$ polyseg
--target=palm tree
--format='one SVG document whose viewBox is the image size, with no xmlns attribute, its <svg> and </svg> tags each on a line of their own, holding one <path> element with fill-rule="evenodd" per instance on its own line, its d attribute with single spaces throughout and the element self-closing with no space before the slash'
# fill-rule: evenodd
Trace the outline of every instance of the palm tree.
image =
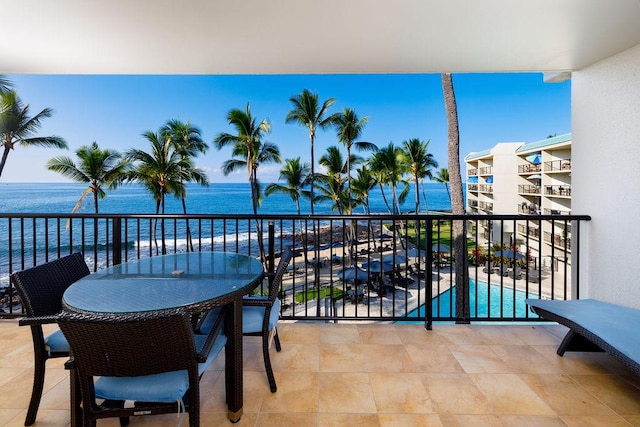
<svg viewBox="0 0 640 427">
<path fill-rule="evenodd" d="M 450 177 L 452 214 L 457 215 L 464 214 L 464 206 L 459 151 L 459 134 L 457 106 L 451 73 L 443 73 L 441 76 L 448 127 L 448 170 Z M 469 323 L 470 310 L 469 303 L 469 290 L 468 271 L 465 266 L 467 252 L 464 225 L 465 221 L 453 221 L 454 252 L 457 259 L 455 263 L 456 283 L 456 316 L 458 323 Z"/>
<path fill-rule="evenodd" d="M 37 146 L 61 148 L 67 148 L 67 144 L 63 138 L 56 136 L 33 136 L 40 127 L 42 119 L 50 117 L 54 111 L 49 108 L 45 108 L 39 113 L 32 117 L 29 116 L 29 105 L 24 105 L 17 95 L 15 91 L 10 90 L 0 94 L 1 101 L 0 106 L 0 136 L 4 149 L 2 157 L 0 161 L 0 177 L 4 168 L 9 152 L 15 148 L 16 144 L 27 147 L 30 146 Z"/>
<path fill-rule="evenodd" d="M 442 183 L 444 184 L 447 191 L 450 202 L 451 204 L 451 193 L 449 187 L 449 183 L 450 179 L 448 169 L 446 168 L 441 168 L 438 172 L 438 173 L 433 179 L 437 182 Z"/>
<path fill-rule="evenodd" d="M 4 93 L 10 90 L 12 90 L 11 89 L 13 85 L 11 81 L 3 75 L 0 75 L 0 94 Z"/>
<path fill-rule="evenodd" d="M 315 199 L 314 192 L 315 161 L 314 154 L 314 146 L 316 131 L 317 128 L 324 129 L 334 124 L 339 114 L 335 113 L 327 117 L 325 117 L 330 106 L 335 102 L 335 98 L 330 98 L 323 102 L 320 108 L 317 93 L 313 93 L 305 88 L 301 93 L 290 98 L 294 108 L 288 113 L 285 119 L 285 123 L 297 123 L 308 128 L 311 148 L 311 167 L 310 182 L 311 214 L 314 215 L 314 203 Z"/>
<path fill-rule="evenodd" d="M 203 140 L 201 136 L 201 132 L 199 128 L 191 126 L 189 122 L 184 123 L 174 119 L 167 121 L 164 131 L 173 145 L 175 150 L 182 159 L 192 158 L 201 153 L 205 154 L 209 146 Z M 208 185 L 209 181 L 207 176 L 203 174 L 194 176 L 198 183 L 202 185 Z M 183 185 L 184 193 L 180 195 L 184 215 L 187 214 L 186 199 L 186 187 Z M 188 244 L 192 251 L 193 247 L 189 223 L 187 219 L 186 224 L 186 232 Z"/>
<path fill-rule="evenodd" d="M 333 203 L 332 210 L 337 210 L 340 215 L 344 214 L 346 197 L 344 175 L 347 169 L 347 164 L 337 146 L 329 146 L 327 151 L 319 160 L 319 164 L 326 169 L 326 174 L 318 174 L 317 178 L 322 184 L 319 188 L 321 194 L 316 198 L 319 200 L 331 200 Z"/>
<path fill-rule="evenodd" d="M 286 159 L 283 167 L 280 171 L 279 179 L 285 181 L 286 185 L 274 183 L 268 185 L 265 189 L 265 195 L 269 196 L 277 192 L 289 195 L 296 205 L 297 214 L 300 215 L 300 196 L 304 195 L 309 198 L 311 195 L 301 189 L 310 181 L 310 165 L 307 163 L 301 163 L 300 157 L 293 159 Z"/>
<path fill-rule="evenodd" d="M 369 165 L 383 194 L 383 197 L 391 214 L 399 214 L 401 205 L 407 197 L 409 189 L 408 182 L 402 178 L 407 171 L 406 165 L 404 161 L 405 155 L 402 147 L 396 147 L 391 141 L 387 146 L 380 149 L 372 155 Z M 390 185 L 392 192 L 392 204 L 390 207 L 384 194 L 384 185 Z M 397 185 L 402 182 L 405 186 L 400 195 L 397 192 Z"/>
<path fill-rule="evenodd" d="M 371 142 L 355 141 L 361 137 L 364 126 L 368 120 L 368 117 L 359 118 L 354 110 L 346 107 L 343 112 L 336 119 L 334 124 L 339 142 L 343 143 L 347 151 L 347 181 L 348 203 L 346 207 L 349 214 L 352 212 L 351 199 L 351 174 L 350 176 L 351 167 L 350 162 L 352 145 L 359 150 L 366 150 L 373 151 L 377 150 L 377 146 Z"/>
<path fill-rule="evenodd" d="M 134 169 L 129 172 L 127 179 L 140 182 L 150 191 L 156 202 L 156 214 L 165 212 L 165 198 L 167 194 L 172 194 L 179 198 L 185 195 L 184 182 L 197 182 L 201 183 L 207 181 L 206 174 L 194 166 L 191 158 L 182 156 L 176 149 L 165 129 L 161 128 L 157 133 L 148 131 L 142 134 L 151 144 L 151 154 L 139 149 L 131 149 L 125 153 L 125 158 L 131 162 L 136 162 Z M 161 230 L 162 254 L 166 253 L 164 220 L 161 220 Z"/>
<path fill-rule="evenodd" d="M 437 162 L 431 153 L 428 152 L 429 141 L 421 141 L 417 138 L 414 138 L 403 142 L 405 158 L 404 160 L 414 180 L 415 188 L 415 201 L 416 205 L 415 210 L 416 214 L 420 212 L 419 182 L 426 177 L 431 179 L 433 175 L 431 169 L 438 166 Z M 425 197 L 425 208 L 427 205 L 427 201 Z"/>
<path fill-rule="evenodd" d="M 227 175 L 239 168 L 247 168 L 248 178 L 251 188 L 251 198 L 254 215 L 256 214 L 261 201 L 261 194 L 257 175 L 257 171 L 260 164 L 273 162 L 280 163 L 281 159 L 279 150 L 277 146 L 268 142 L 262 142 L 263 135 L 270 132 L 270 124 L 266 119 L 258 123 L 256 118 L 252 116 L 249 102 L 245 110 L 233 109 L 228 112 L 227 120 L 236 130 L 237 134 L 221 133 L 212 141 L 218 149 L 228 146 L 232 147 L 232 159 L 223 162 L 223 173 Z M 264 255 L 263 238 L 259 221 L 256 218 L 256 228 L 261 259 L 264 261 Z"/>
<path fill-rule="evenodd" d="M 127 163 L 123 161 L 120 153 L 114 150 L 107 149 L 101 150 L 97 143 L 93 142 L 90 146 L 82 146 L 75 152 L 80 162 L 76 165 L 72 159 L 66 156 L 52 158 L 47 163 L 47 168 L 80 183 L 87 183 L 88 187 L 84 190 L 72 211 L 73 214 L 79 209 L 84 199 L 88 194 L 92 193 L 95 213 L 99 213 L 98 200 L 107 197 L 103 187 L 115 188 L 127 171 Z"/>
<path fill-rule="evenodd" d="M 356 200 L 358 204 L 362 205 L 364 213 L 368 215 L 370 214 L 369 195 L 370 191 L 376 186 L 376 179 L 366 164 L 365 164 L 356 170 L 356 176 L 352 181 L 352 189 L 354 196 L 354 200 Z"/>
</svg>

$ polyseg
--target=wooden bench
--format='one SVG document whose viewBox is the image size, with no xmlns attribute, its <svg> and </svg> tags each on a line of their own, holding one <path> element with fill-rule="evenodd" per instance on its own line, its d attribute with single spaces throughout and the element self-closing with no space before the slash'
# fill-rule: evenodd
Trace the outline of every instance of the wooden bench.
<svg viewBox="0 0 640 427">
<path fill-rule="evenodd" d="M 561 300 L 550 300 L 528 299 L 525 301 L 533 311 L 543 318 L 554 321 L 566 326 L 570 329 L 557 350 L 557 354 L 561 356 L 567 351 L 605 351 L 622 363 L 638 375 L 640 375 L 640 310 L 591 299 L 565 301 Z"/>
</svg>

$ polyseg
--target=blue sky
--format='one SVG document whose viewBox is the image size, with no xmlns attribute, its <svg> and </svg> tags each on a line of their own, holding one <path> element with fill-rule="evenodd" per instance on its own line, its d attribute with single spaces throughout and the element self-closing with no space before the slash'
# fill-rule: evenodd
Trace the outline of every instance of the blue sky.
<svg viewBox="0 0 640 427">
<path fill-rule="evenodd" d="M 211 145 L 207 154 L 196 159 L 196 164 L 208 172 L 211 182 L 246 182 L 245 171 L 224 177 L 220 171 L 221 164 L 230 157 L 230 149 L 217 150 L 210 143 L 219 132 L 234 132 L 225 119 L 230 108 L 244 108 L 250 101 L 253 116 L 271 121 L 272 131 L 265 139 L 278 145 L 284 158 L 302 157 L 306 162 L 310 160 L 308 132 L 304 127 L 283 123 L 291 105 L 289 98 L 306 88 L 317 93 L 322 101 L 330 97 L 337 98 L 330 112 L 339 112 L 346 107 L 353 108 L 360 117 L 368 117 L 362 139 L 381 146 L 393 142 L 398 145 L 412 137 L 430 141 L 429 149 L 443 168 L 447 166 L 447 126 L 439 73 L 422 75 L 310 75 L 228 76 L 14 75 L 9 76 L 22 100 L 30 105 L 32 115 L 47 107 L 54 108 L 53 117 L 44 120 L 39 135 L 58 135 L 66 139 L 69 150 L 18 147 L 10 154 L 0 182 L 63 182 L 67 179 L 46 169 L 45 164 L 50 158 L 61 155 L 75 156 L 75 150 L 94 141 L 102 147 L 125 151 L 131 148 L 146 149 L 150 144 L 140 135 L 147 130 L 156 131 L 169 119 L 189 121 L 201 129 L 204 140 Z M 470 152 L 487 149 L 499 142 L 533 142 L 551 135 L 571 132 L 570 81 L 562 83 L 543 83 L 541 73 L 516 74 L 454 74 L 453 80 L 457 98 L 461 141 L 461 159 Z M 318 131 L 315 154 L 317 160 L 328 146 L 337 144 L 334 130 Z M 277 181 L 280 165 L 262 165 L 258 172 L 261 183 Z"/>
</svg>

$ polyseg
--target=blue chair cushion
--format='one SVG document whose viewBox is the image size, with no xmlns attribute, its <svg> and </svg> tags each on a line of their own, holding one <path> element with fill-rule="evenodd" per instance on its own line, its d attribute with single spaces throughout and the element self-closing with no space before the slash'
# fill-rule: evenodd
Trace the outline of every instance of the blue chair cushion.
<svg viewBox="0 0 640 427">
<path fill-rule="evenodd" d="M 264 307 L 256 306 L 243 306 L 243 333 L 255 333 L 262 332 L 262 326 L 265 309 Z M 208 334 L 220 312 L 220 308 L 214 308 L 206 316 L 200 327 L 200 332 L 204 334 Z M 276 325 L 279 318 L 280 306 L 280 300 L 276 298 L 270 314 L 268 331 L 272 330 Z M 245 297 L 245 299 L 268 299 L 264 296 L 251 296 L 249 297 Z"/>
<path fill-rule="evenodd" d="M 265 307 L 255 306 L 243 306 L 243 333 L 257 333 L 262 331 L 262 327 L 265 310 Z M 270 331 L 275 327 L 279 319 L 280 305 L 280 300 L 276 298 L 270 314 L 268 329 Z M 253 296 L 244 298 L 248 299 L 266 299 L 266 297 L 258 296 Z"/>
<path fill-rule="evenodd" d="M 189 382 L 188 375 L 186 370 L 175 371 L 138 377 L 101 377 L 95 381 L 95 394 L 97 398 L 116 400 L 124 400 L 168 403 L 180 400 L 189 388 Z M 206 361 L 197 365 L 200 376 L 220 352 L 226 343 L 227 339 L 224 335 L 218 335 Z M 195 335 L 196 348 L 200 348 L 206 339 L 206 335 Z"/>
<path fill-rule="evenodd" d="M 49 335 L 45 339 L 45 345 L 47 350 L 49 354 L 53 353 L 64 352 L 70 352 L 70 347 L 68 342 L 61 331 L 59 329 Z"/>
</svg>

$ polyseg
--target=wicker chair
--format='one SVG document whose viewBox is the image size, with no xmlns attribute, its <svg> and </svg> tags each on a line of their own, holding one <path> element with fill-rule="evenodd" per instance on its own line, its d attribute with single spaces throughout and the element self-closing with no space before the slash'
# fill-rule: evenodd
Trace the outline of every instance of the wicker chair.
<svg viewBox="0 0 640 427">
<path fill-rule="evenodd" d="M 31 398 L 24 424 L 28 426 L 35 422 L 44 384 L 46 362 L 49 358 L 64 357 L 69 357 L 69 346 L 61 331 L 57 330 L 45 338 L 43 332 L 42 325 L 56 322 L 58 314 L 61 310 L 62 298 L 63 293 L 71 284 L 90 273 L 81 253 L 75 253 L 50 262 L 12 274 L 10 280 L 17 290 L 27 316 L 19 321 L 20 326 L 30 325 L 32 335 L 34 352 L 34 378 Z"/>
<path fill-rule="evenodd" d="M 95 426 L 97 419 L 116 417 L 128 421 L 126 417 L 188 411 L 190 427 L 198 426 L 200 419 L 200 402 L 199 379 L 225 345 L 226 336 L 219 334 L 222 324 L 222 315 L 216 319 L 210 335 L 194 335 L 189 311 L 183 308 L 167 310 L 124 314 L 63 312 L 59 318 L 59 325 L 70 344 L 73 355 L 64 366 L 72 371 L 72 413 L 82 413 L 83 426 Z M 121 404 L 112 403 L 134 401 L 133 406 L 125 407 Z"/>
<path fill-rule="evenodd" d="M 281 304 L 278 295 L 282 280 L 293 254 L 291 248 L 287 247 L 283 252 L 275 272 L 270 281 L 268 296 L 247 296 L 243 298 L 243 335 L 252 336 L 262 336 L 264 363 L 271 391 L 276 393 L 277 387 L 270 360 L 269 349 L 269 338 L 272 330 L 277 351 L 281 351 L 281 346 L 276 327 L 279 317 Z M 214 320 L 218 315 L 218 309 L 214 309 L 207 314 L 199 328 L 200 333 L 208 333 Z"/>
</svg>

